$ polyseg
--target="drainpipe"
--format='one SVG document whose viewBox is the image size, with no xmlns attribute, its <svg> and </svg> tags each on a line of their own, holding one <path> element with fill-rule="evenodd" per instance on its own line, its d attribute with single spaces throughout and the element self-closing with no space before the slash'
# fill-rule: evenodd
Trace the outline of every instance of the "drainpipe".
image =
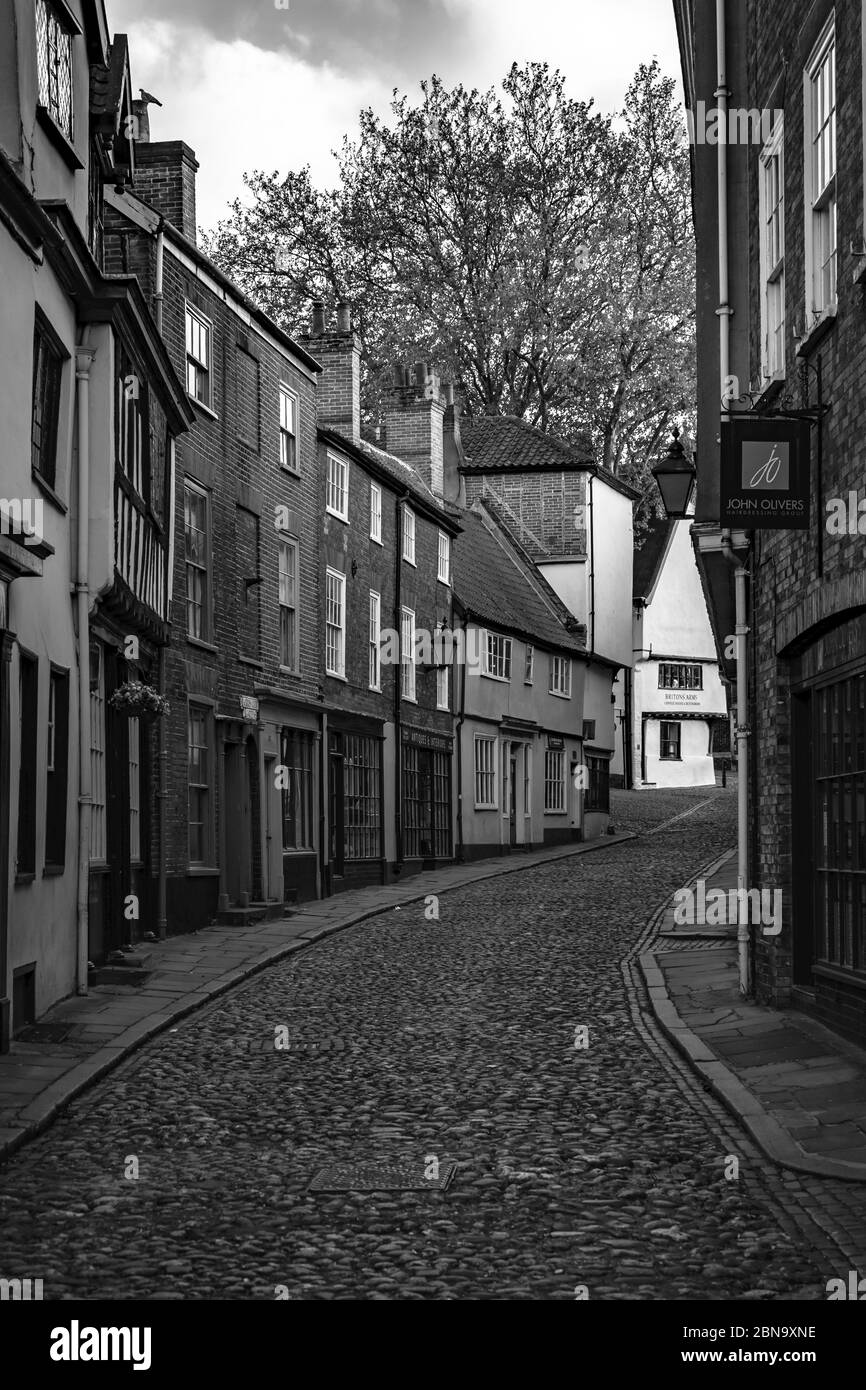
<svg viewBox="0 0 866 1390">
<path fill-rule="evenodd" d="M 745 894 L 748 878 L 748 771 L 749 763 L 747 715 L 748 711 L 747 652 L 746 640 L 749 630 L 747 623 L 746 570 L 734 553 L 730 529 L 724 528 L 721 535 L 722 553 L 735 568 L 735 595 L 737 686 L 738 828 L 738 969 L 740 993 L 746 996 L 750 990 L 750 971 L 749 966 L 750 936 Z M 729 94 L 727 83 L 727 25 L 725 0 L 716 0 L 717 86 L 715 93 L 722 135 L 717 148 L 719 276 L 720 398 L 727 406 L 729 399 L 730 354 L 730 321 L 731 317 L 729 267 L 727 134 L 728 130 Z"/>
<path fill-rule="evenodd" d="M 167 938 L 167 843 L 168 785 L 168 742 L 165 719 L 161 717 L 158 721 L 157 744 L 159 822 L 157 881 L 157 935 L 161 941 Z M 170 622 L 171 606 L 174 515 L 174 451 L 172 443 L 171 456 L 167 461 L 169 469 L 169 503 L 167 523 L 170 541 L 166 549 L 165 601 L 167 618 Z M 164 219 L 160 217 L 156 240 L 156 265 L 154 303 L 157 332 L 162 336 L 163 320 L 164 247 Z M 166 694 L 166 648 L 162 645 L 158 650 L 158 689 L 161 696 Z"/>
<path fill-rule="evenodd" d="M 78 439 L 77 553 L 75 591 L 77 608 L 79 700 L 79 795 L 76 963 L 76 991 L 80 996 L 88 993 L 89 903 L 89 877 L 92 793 L 91 772 L 91 734 L 89 590 L 89 376 L 96 350 L 85 343 L 76 347 L 76 371 Z"/>
</svg>

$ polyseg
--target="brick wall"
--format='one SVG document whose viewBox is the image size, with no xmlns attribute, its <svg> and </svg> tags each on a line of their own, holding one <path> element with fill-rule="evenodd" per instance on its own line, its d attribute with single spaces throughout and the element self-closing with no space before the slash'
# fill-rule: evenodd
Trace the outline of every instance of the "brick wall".
<svg viewBox="0 0 866 1390">
<path fill-rule="evenodd" d="M 828 535 L 825 524 L 827 501 L 854 491 L 863 498 L 866 463 L 866 340 L 863 333 L 864 291 L 851 280 L 861 263 L 849 250 L 864 236 L 861 4 L 840 0 L 835 6 L 837 47 L 838 225 L 838 319 L 827 335 L 807 354 L 811 367 L 822 366 L 824 397 L 833 403 L 823 422 L 823 486 L 818 490 L 816 431 L 812 431 L 812 522 L 809 531 L 756 532 L 751 649 L 755 775 L 752 815 L 756 860 L 753 871 L 755 886 L 784 889 L 786 929 L 777 941 L 761 936 L 755 957 L 759 996 L 782 1005 L 789 1000 L 792 981 L 792 735 L 791 650 L 777 652 L 794 635 L 808 642 L 810 621 L 820 612 L 826 620 L 854 599 L 863 568 L 863 537 Z M 790 5 L 784 0 L 750 0 L 749 9 L 750 56 L 748 101 L 734 93 L 734 104 L 785 109 L 785 235 L 787 391 L 798 391 L 795 325 L 803 333 L 805 313 L 803 69 L 832 5 L 821 0 L 810 8 Z M 751 352 L 753 381 L 760 377 L 760 286 L 758 199 L 758 147 L 750 155 L 751 261 Z M 863 1002 L 841 986 L 819 985 L 818 1013 L 863 1037 Z M 814 372 L 808 374 L 812 403 L 817 393 Z M 823 565 L 819 568 L 819 528 L 823 537 Z"/>
<path fill-rule="evenodd" d="M 585 558 L 587 551 L 586 515 L 586 474 L 578 471 L 553 471 L 531 473 L 468 475 L 465 479 L 467 506 L 471 505 L 487 492 L 503 506 L 505 517 L 516 525 L 521 543 L 535 561 L 570 558 Z"/>
</svg>

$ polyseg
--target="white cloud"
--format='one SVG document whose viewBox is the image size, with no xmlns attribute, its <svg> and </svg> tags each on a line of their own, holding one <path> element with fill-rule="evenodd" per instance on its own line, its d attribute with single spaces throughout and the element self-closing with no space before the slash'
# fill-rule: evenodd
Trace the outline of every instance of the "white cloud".
<svg viewBox="0 0 866 1390">
<path fill-rule="evenodd" d="M 436 53 L 422 42 L 408 54 L 403 46 L 392 67 L 382 61 L 393 26 L 394 0 L 363 1 L 368 47 L 378 27 L 381 45 L 377 60 L 345 66 L 345 45 L 334 40 L 334 61 L 321 57 L 328 33 L 317 35 L 318 59 L 314 66 L 300 44 L 291 52 L 261 47 L 242 38 L 215 38 L 200 28 L 202 11 L 195 0 L 175 0 L 172 19 L 140 18 L 139 0 L 109 0 L 109 21 L 116 30 L 128 30 L 133 83 L 160 98 L 164 109 L 151 108 L 152 139 L 183 139 L 195 149 L 201 166 L 198 178 L 198 215 L 201 225 L 212 225 L 234 197 L 242 195 L 242 173 L 253 168 L 284 171 L 310 164 L 315 182 L 332 183 L 336 172 L 330 152 L 340 148 L 344 134 L 356 132 L 359 109 L 368 105 L 386 115 L 393 86 L 416 94 L 420 80 L 436 70 L 446 83 L 482 87 L 499 84 L 513 61 L 545 60 L 565 72 L 571 96 L 586 99 L 592 96 L 601 110 L 616 109 L 638 64 L 657 55 L 667 73 L 680 76 L 671 0 L 606 0 L 600 8 L 579 0 L 438 0 L 439 8 L 450 16 L 455 42 L 438 44 Z M 237 0 L 251 12 L 262 0 Z M 399 4 L 414 5 L 420 0 L 399 0 Z M 345 15 L 352 0 L 342 0 Z"/>
</svg>

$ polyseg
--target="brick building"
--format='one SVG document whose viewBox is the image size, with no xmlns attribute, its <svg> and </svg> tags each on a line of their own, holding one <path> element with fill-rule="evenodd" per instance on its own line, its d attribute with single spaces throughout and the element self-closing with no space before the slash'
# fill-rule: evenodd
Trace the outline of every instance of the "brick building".
<svg viewBox="0 0 866 1390">
<path fill-rule="evenodd" d="M 359 340 L 353 329 L 349 305 L 340 304 L 335 322 L 327 325 L 324 308 L 316 304 L 305 346 L 323 366 L 318 393 L 322 620 L 327 762 L 323 793 L 327 803 L 326 892 L 366 882 L 380 882 L 449 860 L 453 853 L 453 741 L 450 670 L 436 667 L 421 635 L 451 628 L 451 547 L 459 528 L 455 510 L 443 501 L 443 431 L 446 408 L 437 377 L 420 363 L 412 379 L 401 373 L 385 414 L 387 450 L 361 437 Z"/>
<path fill-rule="evenodd" d="M 732 0 L 717 9 L 682 0 L 675 4 L 687 99 L 692 116 L 694 201 L 698 252 L 698 490 L 695 538 L 723 669 L 733 679 L 734 599 L 726 550 L 747 567 L 749 578 L 749 711 L 738 714 L 751 728 L 750 777 L 750 886 L 784 890 L 784 926 L 778 938 L 752 933 L 752 974 L 759 997 L 781 1006 L 794 1002 L 862 1043 L 866 1037 L 866 589 L 864 501 L 866 337 L 862 328 L 866 271 L 864 154 L 864 13 L 857 0 L 794 7 L 782 0 Z M 721 417 L 747 431 L 761 421 L 771 437 L 786 422 L 805 426 L 804 495 L 810 506 L 809 525 L 793 529 L 725 528 L 719 439 Z M 707 140 L 702 113 L 729 104 L 728 141 Z M 717 14 L 726 31 L 716 35 Z"/>
<path fill-rule="evenodd" d="M 288 901 L 318 897 L 322 890 L 322 640 L 318 597 L 320 484 L 317 469 L 315 394 L 318 362 L 254 306 L 195 246 L 195 157 L 183 142 L 150 143 L 139 128 L 134 189 L 107 191 L 106 245 L 116 269 L 134 271 L 160 313 L 163 338 L 194 411 L 194 426 L 177 450 L 174 470 L 175 522 L 171 595 L 172 644 L 164 683 L 171 706 L 164 733 L 168 775 L 167 922 L 170 929 L 192 930 L 218 915 L 239 921 Z"/>
</svg>

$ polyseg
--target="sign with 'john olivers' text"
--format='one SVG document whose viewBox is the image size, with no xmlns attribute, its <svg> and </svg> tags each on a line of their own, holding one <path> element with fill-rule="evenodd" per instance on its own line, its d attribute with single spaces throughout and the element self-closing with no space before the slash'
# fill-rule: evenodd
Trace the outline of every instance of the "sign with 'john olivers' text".
<svg viewBox="0 0 866 1390">
<path fill-rule="evenodd" d="M 744 414 L 722 422 L 720 521 L 721 525 L 746 529 L 808 529 L 810 506 L 810 425 L 807 419 L 758 419 Z"/>
</svg>

